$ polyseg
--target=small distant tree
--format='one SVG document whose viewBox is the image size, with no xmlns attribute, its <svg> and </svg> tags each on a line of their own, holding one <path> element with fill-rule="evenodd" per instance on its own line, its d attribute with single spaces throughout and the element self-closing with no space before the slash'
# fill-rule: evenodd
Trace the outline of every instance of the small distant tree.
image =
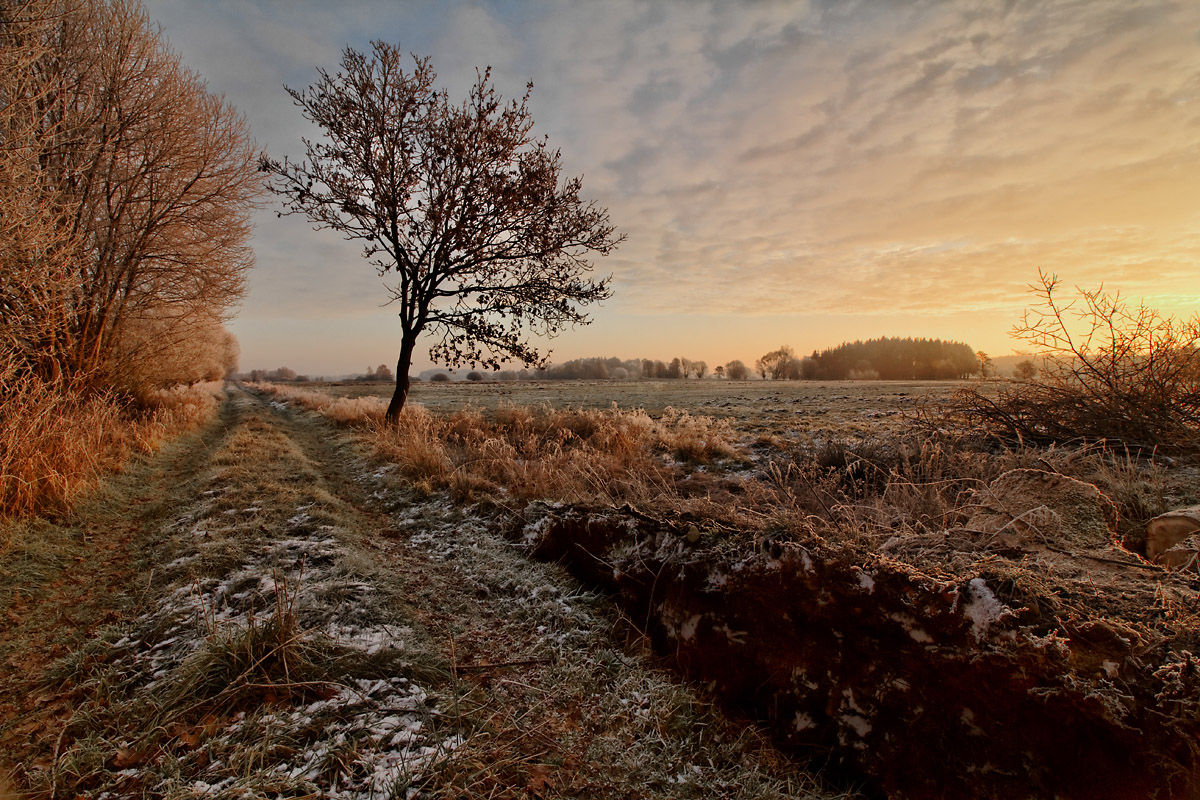
<svg viewBox="0 0 1200 800">
<path fill-rule="evenodd" d="M 437 337 L 429 355 L 450 366 L 483 364 L 494 369 L 510 358 L 539 367 L 547 362 L 526 337 L 533 335 L 553 336 L 570 326 L 589 321 L 580 308 L 610 297 L 609 280 L 591 280 L 589 254 L 606 255 L 621 242 L 605 209 L 581 199 L 581 178 L 561 179 L 561 154 L 533 135 L 528 103 L 531 83 L 521 100 L 504 103 L 492 85 L 490 69 L 480 72 L 464 103 L 453 106 L 446 91 L 434 89 L 435 74 L 427 58 L 413 57 L 412 71 L 405 71 L 400 47 L 377 41 L 368 55 L 347 47 L 336 75 L 319 69 L 319 80 L 306 91 L 288 90 L 304 117 L 322 128 L 326 141 L 304 141 L 308 160 L 296 163 L 263 157 L 259 167 L 273 177 L 269 188 L 284 199 L 284 214 L 304 213 L 318 228 L 329 228 L 364 244 L 364 255 L 389 282 L 386 287 L 400 319 L 401 335 L 396 375 L 407 376 L 418 339 L 425 332 Z M 385 418 L 395 421 L 406 399 L 410 382 L 404 376 L 397 384 Z"/>
<path fill-rule="evenodd" d="M 724 370 L 727 377 L 731 380 L 744 380 L 748 378 L 750 373 L 749 369 L 741 360 L 734 360 L 724 365 Z"/>
<path fill-rule="evenodd" d="M 986 352 L 979 350 L 976 355 L 979 365 L 979 373 L 982 378 L 986 378 L 994 374 L 994 369 L 992 360 Z"/>
<path fill-rule="evenodd" d="M 708 366 L 706 362 L 702 360 L 693 362 L 693 369 L 698 380 L 699 379 L 703 379 L 708 371 Z"/>
<path fill-rule="evenodd" d="M 466 376 L 466 380 L 472 382 L 480 382 L 484 380 L 484 376 L 477 371 L 470 371 Z"/>
<path fill-rule="evenodd" d="M 1034 380 L 1038 374 L 1038 369 L 1034 362 L 1028 358 L 1017 363 L 1014 368 L 1014 375 L 1018 380 L 1027 381 Z"/>
<path fill-rule="evenodd" d="M 430 379 L 431 382 L 450 382 L 451 380 L 448 374 L 439 372 L 433 375 Z"/>
<path fill-rule="evenodd" d="M 374 380 L 382 382 L 390 382 L 394 381 L 394 376 L 390 368 L 384 364 L 379 364 L 374 371 Z"/>
<path fill-rule="evenodd" d="M 788 364 L 795 359 L 795 354 L 791 347 L 785 345 L 775 351 L 769 352 L 756 361 L 756 369 L 763 378 L 781 379 L 786 376 Z"/>
<path fill-rule="evenodd" d="M 724 377 L 724 373 L 725 369 L 723 365 L 719 365 L 714 368 L 714 372 L 715 376 L 719 379 Z"/>
</svg>

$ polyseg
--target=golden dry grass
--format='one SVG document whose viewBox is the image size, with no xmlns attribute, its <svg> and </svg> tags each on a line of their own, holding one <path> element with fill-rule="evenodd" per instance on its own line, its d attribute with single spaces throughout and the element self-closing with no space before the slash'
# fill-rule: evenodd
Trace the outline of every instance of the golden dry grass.
<svg viewBox="0 0 1200 800">
<path fill-rule="evenodd" d="M 152 452 L 168 438 L 212 419 L 223 391 L 219 382 L 154 392 L 144 408 L 133 408 L 111 393 L 80 394 L 60 385 L 26 377 L 18 379 L 12 367 L 0 367 L 3 407 L 0 417 L 0 519 L 59 511 L 67 507 L 75 496 L 93 485 L 100 474 L 116 468 L 134 452 Z"/>
<path fill-rule="evenodd" d="M 571 502 L 651 502 L 671 492 L 677 462 L 700 464 L 741 457 L 727 422 L 668 408 L 658 419 L 641 410 L 501 407 L 490 413 L 471 407 L 445 414 L 433 413 L 419 405 L 408 403 L 394 426 L 383 421 L 384 401 L 377 397 L 337 398 L 327 393 L 274 384 L 256 384 L 255 388 L 312 409 L 338 422 L 358 426 L 381 458 L 396 465 L 417 487 L 427 490 L 447 489 L 460 501 L 486 495 L 517 500 L 550 499 Z"/>
</svg>

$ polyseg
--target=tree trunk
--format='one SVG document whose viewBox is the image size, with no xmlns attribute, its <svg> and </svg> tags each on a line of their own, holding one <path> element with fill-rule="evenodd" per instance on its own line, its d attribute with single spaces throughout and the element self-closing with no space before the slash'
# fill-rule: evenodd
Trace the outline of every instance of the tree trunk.
<svg viewBox="0 0 1200 800">
<path fill-rule="evenodd" d="M 394 424 L 397 420 L 406 400 L 410 387 L 409 372 L 417 338 L 405 336 L 402 341 L 402 345 L 397 363 L 396 374 L 396 382 L 394 392 L 385 415 L 385 421 Z"/>
</svg>

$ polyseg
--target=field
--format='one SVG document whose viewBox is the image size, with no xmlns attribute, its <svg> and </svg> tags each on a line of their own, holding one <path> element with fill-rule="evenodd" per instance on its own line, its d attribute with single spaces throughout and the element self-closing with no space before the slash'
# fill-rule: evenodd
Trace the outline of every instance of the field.
<svg viewBox="0 0 1200 800">
<path fill-rule="evenodd" d="M 579 381 L 484 383 L 455 382 L 451 383 L 414 382 L 408 399 L 433 411 L 448 412 L 471 406 L 489 410 L 507 406 L 546 406 L 558 409 L 642 409 L 652 416 L 659 416 L 668 408 L 729 421 L 734 430 L 747 435 L 770 434 L 783 437 L 818 437 L 822 435 L 873 437 L 887 435 L 904 426 L 902 415 L 924 404 L 943 402 L 961 383 L 957 382 L 910 382 L 851 381 L 833 382 L 680 380 L 672 381 Z M 344 383 L 323 387 L 335 394 L 349 397 L 372 396 L 391 398 L 390 385 Z"/>
<path fill-rule="evenodd" d="M 416 384 L 397 426 L 381 422 L 390 386 L 358 383 L 230 386 L 216 420 L 114 475 L 65 516 L 7 524 L 0 553 L 0 612 L 11 624 L 0 636 L 0 775 L 31 796 L 529 798 L 1087 797 L 1182 796 L 1195 789 L 1200 702 L 1200 582 L 1189 566 L 1170 570 L 1147 562 L 1137 536 L 1155 513 L 1200 501 L 1196 465 L 1114 452 L 1087 443 L 1057 448 L 1015 447 L 958 427 L 947 411 L 960 383 L 675 382 Z"/>
</svg>

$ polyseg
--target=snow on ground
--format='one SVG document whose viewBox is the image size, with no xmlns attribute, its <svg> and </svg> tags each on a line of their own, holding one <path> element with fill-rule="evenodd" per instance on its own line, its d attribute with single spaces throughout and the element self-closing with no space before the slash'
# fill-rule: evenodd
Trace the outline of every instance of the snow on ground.
<svg viewBox="0 0 1200 800">
<path fill-rule="evenodd" d="M 322 792 L 322 796 L 355 800 L 398 795 L 435 760 L 446 757 L 462 741 L 456 732 L 430 725 L 438 704 L 435 693 L 402 675 L 423 653 L 409 652 L 414 630 L 396 619 L 372 582 L 348 567 L 347 531 L 318 521 L 338 517 L 337 500 L 320 494 L 288 511 L 283 525 L 259 524 L 263 504 L 241 505 L 247 486 L 221 485 L 207 491 L 166 530 L 170 555 L 158 600 L 111 646 L 108 663 L 136 687 L 135 696 L 152 705 L 196 691 L 195 704 L 203 707 L 210 736 L 196 749 L 179 748 L 173 767 L 161 771 L 164 784 L 198 797 L 229 794 L 242 787 L 270 782 L 270 773 L 295 789 Z M 228 686 L 204 686 L 205 668 L 220 650 L 280 622 L 280 614 L 294 615 L 300 645 L 336 655 L 347 664 L 393 664 L 392 676 L 369 678 L 345 674 L 299 692 L 286 686 L 287 676 L 279 676 L 278 698 L 240 708 L 234 682 Z M 250 750 L 262 752 L 261 769 L 248 783 L 244 765 L 230 758 Z M 114 798 L 124 795 L 118 787 L 97 796 Z M 118 743 L 134 751 L 136 740 Z"/>
</svg>

